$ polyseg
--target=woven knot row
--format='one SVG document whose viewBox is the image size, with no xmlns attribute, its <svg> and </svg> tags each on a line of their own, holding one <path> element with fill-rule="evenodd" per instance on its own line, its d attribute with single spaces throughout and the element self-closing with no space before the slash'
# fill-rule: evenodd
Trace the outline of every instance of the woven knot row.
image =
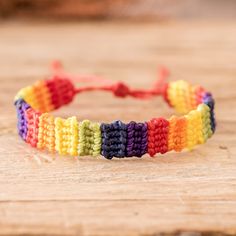
<svg viewBox="0 0 236 236">
<path fill-rule="evenodd" d="M 30 108 L 26 110 L 26 115 L 28 130 L 26 138 L 26 140 L 32 147 L 36 147 L 37 146 L 38 138 L 39 120 L 40 115 L 41 117 L 41 112 L 35 111 L 34 109 Z"/>
<path fill-rule="evenodd" d="M 95 156 L 100 154 L 101 148 L 101 133 L 99 124 L 95 123 L 91 123 L 89 120 L 85 120 L 81 122 L 79 126 L 79 138 L 78 151 L 79 155 L 83 156 L 84 155 L 91 155 Z"/>
<path fill-rule="evenodd" d="M 205 104 L 201 104 L 198 108 L 198 109 L 201 113 L 201 118 L 203 127 L 202 131 L 205 142 L 209 137 L 211 137 L 213 133 L 212 127 L 211 129 L 211 109 Z"/>
<path fill-rule="evenodd" d="M 43 113 L 39 118 L 39 125 L 38 136 L 38 140 L 37 147 L 40 149 L 47 149 L 51 152 L 54 152 L 55 150 L 55 120 L 53 116 L 47 113 Z"/>
<path fill-rule="evenodd" d="M 57 118 L 55 120 L 55 138 L 56 136 L 55 144 L 55 148 L 60 154 L 64 154 L 64 155 L 68 154 L 75 155 L 77 147 L 78 141 L 78 134 L 77 136 L 78 128 L 77 121 L 75 117 L 71 117 L 67 119 Z M 75 122 L 75 126 L 74 124 Z"/>
<path fill-rule="evenodd" d="M 128 124 L 127 125 L 127 138 L 126 154 L 128 157 L 135 156 L 140 157 L 146 153 L 147 151 L 147 124 L 145 123 L 137 123 L 133 121 L 132 121 Z"/>
<path fill-rule="evenodd" d="M 204 97 L 203 95 L 203 100 L 206 105 L 208 105 L 209 109 L 210 107 L 210 112 L 211 126 L 213 133 L 215 132 L 216 124 L 214 112 L 215 102 L 213 98 L 211 93 L 205 93 Z"/>
<path fill-rule="evenodd" d="M 71 102 L 72 101 L 75 94 L 75 90 L 74 86 L 71 82 L 70 80 L 61 78 L 59 77 L 54 77 L 53 79 L 49 80 L 46 81 L 46 84 L 49 90 L 51 97 L 51 101 L 54 105 L 55 110 L 56 109 Z"/>
<path fill-rule="evenodd" d="M 169 123 L 166 119 L 162 118 L 155 118 L 148 122 L 148 134 L 149 132 L 148 141 L 148 154 L 149 152 L 150 156 L 154 156 L 157 153 L 165 154 L 168 150 L 168 137 Z"/>
<path fill-rule="evenodd" d="M 17 126 L 19 135 L 24 139 L 22 140 L 26 140 L 28 128 L 27 123 L 26 110 L 31 107 L 22 99 L 20 99 L 16 101 L 15 106 L 16 108 L 18 121 Z"/>
<path fill-rule="evenodd" d="M 103 156 L 109 159 L 113 157 L 118 157 L 120 158 L 125 157 L 126 152 L 127 132 L 127 128 L 125 124 L 120 121 L 116 121 L 110 124 L 101 124 L 102 142 L 102 148 L 101 152 Z"/>
<path fill-rule="evenodd" d="M 169 148 L 169 150 L 175 150 L 176 152 L 180 152 L 185 147 L 186 143 L 186 123 L 187 121 L 185 117 L 180 117 L 180 118 L 173 116 L 170 120 L 169 143 L 168 142 Z"/>
</svg>

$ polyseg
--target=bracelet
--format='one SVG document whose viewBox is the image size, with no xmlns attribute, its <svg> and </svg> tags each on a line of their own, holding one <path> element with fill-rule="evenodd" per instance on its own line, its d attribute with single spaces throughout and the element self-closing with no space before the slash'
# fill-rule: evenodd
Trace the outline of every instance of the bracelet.
<svg viewBox="0 0 236 236">
<path fill-rule="evenodd" d="M 109 160 L 115 157 L 121 158 L 134 156 L 139 157 L 147 153 L 152 156 L 158 153 L 164 154 L 169 151 L 174 151 L 179 152 L 185 149 L 192 150 L 195 145 L 204 143 L 210 138 L 215 131 L 216 124 L 214 114 L 214 100 L 211 94 L 200 86 L 193 86 L 185 81 L 166 82 L 168 71 L 163 67 L 160 72 L 160 78 L 153 88 L 148 90 L 136 89 L 132 89 L 122 82 L 114 83 L 95 76 L 80 76 L 74 77 L 64 72 L 60 63 L 56 62 L 53 65 L 54 73 L 51 78 L 37 82 L 34 85 L 23 88 L 17 94 L 15 98 L 15 103 L 18 121 L 17 125 L 19 134 L 24 141 L 32 146 L 42 150 L 47 150 L 52 153 L 57 152 L 62 155 L 82 156 L 89 155 L 93 156 L 102 155 Z M 161 117 L 152 119 L 146 122 L 140 123 L 133 121 L 126 124 L 119 120 L 111 123 L 96 123 L 88 120 L 78 121 L 75 116 L 65 119 L 58 117 L 56 118 L 49 112 L 59 108 L 71 102 L 76 94 L 86 91 L 92 91 L 97 90 L 110 91 L 116 96 L 122 98 L 129 96 L 140 99 L 147 99 L 158 95 L 162 96 L 169 106 L 174 108 L 182 116 L 173 116 L 168 119 Z M 96 82 L 96 84 L 103 82 L 106 85 L 96 86 L 88 86 L 75 88 L 72 81 L 77 82 Z"/>
</svg>

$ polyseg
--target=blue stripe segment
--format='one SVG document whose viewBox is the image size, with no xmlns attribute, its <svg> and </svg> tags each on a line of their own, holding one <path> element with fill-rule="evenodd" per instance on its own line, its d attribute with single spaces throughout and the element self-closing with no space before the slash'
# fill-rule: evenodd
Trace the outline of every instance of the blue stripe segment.
<svg viewBox="0 0 236 236">
<path fill-rule="evenodd" d="M 127 128 L 126 124 L 125 124 L 120 121 L 115 121 L 110 124 L 106 124 L 102 123 L 101 126 L 102 141 L 101 154 L 108 159 L 112 159 L 114 157 L 122 158 L 125 157 L 126 153 L 127 133 Z"/>
</svg>

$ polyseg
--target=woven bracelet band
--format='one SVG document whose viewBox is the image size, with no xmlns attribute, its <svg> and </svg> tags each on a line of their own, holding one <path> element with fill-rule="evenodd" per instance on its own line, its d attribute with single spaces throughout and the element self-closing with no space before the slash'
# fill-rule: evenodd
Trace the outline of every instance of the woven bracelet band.
<svg viewBox="0 0 236 236">
<path fill-rule="evenodd" d="M 31 86 L 25 87 L 18 92 L 15 98 L 15 104 L 17 112 L 18 126 L 18 132 L 22 139 L 32 146 L 42 150 L 47 150 L 53 153 L 57 152 L 62 155 L 82 156 L 89 155 L 95 156 L 102 155 L 108 159 L 115 157 L 119 158 L 136 156 L 139 157 L 147 153 L 152 156 L 158 153 L 164 154 L 169 151 L 175 151 L 179 152 L 185 149 L 191 150 L 195 146 L 206 142 L 212 135 L 215 131 L 214 102 L 212 95 L 200 86 L 193 86 L 184 81 L 165 82 L 168 71 L 163 68 L 160 74 L 161 78 L 158 82 L 152 89 L 146 90 L 131 89 L 124 83 L 115 83 L 93 76 L 80 76 L 74 77 L 65 73 L 59 63 L 54 63 L 54 74 L 52 78 L 40 81 Z M 126 124 L 120 121 L 116 121 L 111 123 L 97 123 L 87 120 L 79 121 L 75 116 L 65 119 L 53 116 L 49 112 L 59 108 L 71 102 L 76 94 L 85 91 L 91 91 L 98 90 L 111 91 L 115 96 L 123 98 L 130 96 L 135 98 L 144 99 L 159 95 L 163 96 L 166 102 L 178 112 L 182 116 L 173 116 L 167 119 L 161 117 L 152 119 L 146 122 L 140 123 L 133 121 Z M 95 82 L 103 81 L 106 85 L 104 86 L 89 86 L 76 88 L 71 81 L 80 82 L 90 81 Z"/>
</svg>

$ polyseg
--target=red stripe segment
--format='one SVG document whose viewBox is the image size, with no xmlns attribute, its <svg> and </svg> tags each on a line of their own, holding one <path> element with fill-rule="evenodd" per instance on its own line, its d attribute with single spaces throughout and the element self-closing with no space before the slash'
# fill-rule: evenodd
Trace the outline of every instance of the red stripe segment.
<svg viewBox="0 0 236 236">
<path fill-rule="evenodd" d="M 147 121 L 148 127 L 148 152 L 150 156 L 154 156 L 157 153 L 165 154 L 168 150 L 168 137 L 169 123 L 166 119 L 162 118 L 155 118 L 148 122 Z"/>
<path fill-rule="evenodd" d="M 73 85 L 68 79 L 64 79 L 55 77 L 55 78 L 50 80 L 46 80 L 46 85 L 48 88 L 50 92 L 51 97 L 51 101 L 54 106 L 55 110 L 56 109 L 62 106 L 71 102 L 72 101 L 75 94 L 75 89 Z"/>
</svg>

